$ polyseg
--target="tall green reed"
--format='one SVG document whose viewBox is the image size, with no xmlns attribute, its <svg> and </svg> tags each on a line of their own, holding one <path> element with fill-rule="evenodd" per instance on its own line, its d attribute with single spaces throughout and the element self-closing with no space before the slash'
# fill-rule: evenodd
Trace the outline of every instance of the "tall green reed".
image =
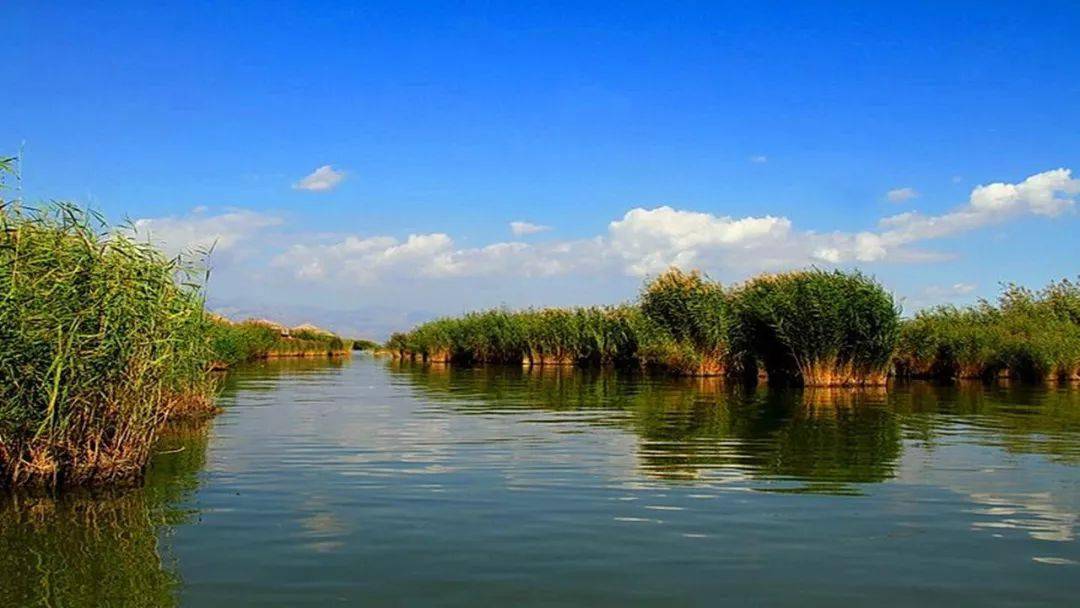
<svg viewBox="0 0 1080 608">
<path fill-rule="evenodd" d="M 896 356 L 896 373 L 904 376 L 949 379 L 987 379 L 1004 376 L 1030 381 L 1061 380 L 1080 380 L 1080 284 L 1066 279 L 1051 284 L 1037 292 L 1012 284 L 1006 285 L 996 303 L 984 300 L 967 307 L 942 306 L 922 311 L 903 324 Z"/>
<path fill-rule="evenodd" d="M 781 382 L 817 386 L 870 385 L 885 383 L 899 331 L 899 310 L 891 295 L 873 280 L 858 272 L 811 270 L 763 276 L 748 282 L 731 295 L 737 343 L 763 363 L 771 383 Z"/>
<path fill-rule="evenodd" d="M 135 478 L 142 472 L 158 427 L 169 417 L 212 412 L 212 383 L 206 371 L 210 355 L 202 285 L 206 273 L 183 258 L 168 258 L 127 230 L 110 230 L 99 216 L 63 202 L 36 208 L 0 199 L 0 484 L 7 485 L 111 482 Z"/>
</svg>

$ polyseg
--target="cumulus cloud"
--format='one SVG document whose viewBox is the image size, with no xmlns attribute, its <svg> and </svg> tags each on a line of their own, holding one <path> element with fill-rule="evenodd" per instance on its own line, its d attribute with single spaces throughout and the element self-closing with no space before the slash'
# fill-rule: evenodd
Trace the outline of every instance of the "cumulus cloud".
<svg viewBox="0 0 1080 608">
<path fill-rule="evenodd" d="M 1075 195 L 1080 192 L 1080 180 L 1071 178 L 1071 171 L 1067 169 L 1057 169 L 1033 175 L 1018 184 L 996 183 L 978 186 L 972 190 L 968 203 L 951 212 L 935 216 L 928 216 L 915 212 L 908 212 L 884 218 L 879 222 L 881 242 L 887 247 L 896 247 L 917 241 L 940 238 L 972 230 L 1024 214 L 1053 217 L 1075 206 Z"/>
<path fill-rule="evenodd" d="M 306 279 L 343 278 L 363 282 L 402 276 L 437 278 L 495 276 L 549 276 L 600 272 L 642 276 L 658 273 L 671 266 L 746 274 L 807 265 L 884 262 L 923 262 L 945 258 L 942 254 L 912 248 L 918 243 L 956 235 L 1023 214 L 1052 217 L 1073 207 L 1080 185 L 1067 169 L 1059 169 L 1034 175 L 1017 184 L 995 183 L 974 188 L 966 204 L 940 216 L 908 212 L 881 219 L 876 230 L 825 233 L 795 229 L 788 218 L 768 215 L 736 218 L 669 207 L 634 208 L 609 224 L 606 232 L 589 239 L 538 244 L 500 242 L 481 247 L 458 247 L 446 233 L 415 234 L 402 241 L 388 236 L 350 236 L 331 244 L 298 244 L 276 257 L 273 264 Z"/>
<path fill-rule="evenodd" d="M 767 163 L 768 159 L 767 155 L 754 155 L 749 158 L 750 162 L 754 163 L 759 164 Z"/>
<path fill-rule="evenodd" d="M 232 210 L 216 215 L 206 215 L 206 207 L 196 207 L 192 212 L 184 216 L 174 216 L 138 219 L 132 222 L 136 236 L 148 239 L 172 255 L 184 252 L 206 252 L 213 246 L 214 252 L 227 252 L 234 249 L 241 243 L 265 229 L 282 223 L 281 218 L 249 210 Z"/>
<path fill-rule="evenodd" d="M 552 230 L 550 226 L 536 224 L 523 221 L 512 221 L 510 224 L 510 228 L 513 235 L 518 236 L 523 236 Z"/>
<path fill-rule="evenodd" d="M 344 171 L 340 171 L 333 169 L 331 165 L 324 165 L 319 167 L 293 185 L 294 189 L 320 192 L 332 190 L 340 184 L 344 179 L 346 175 Z"/>
<path fill-rule="evenodd" d="M 448 235 L 442 233 L 410 234 L 404 241 L 384 236 L 363 237 L 351 236 L 332 244 L 296 244 L 273 259 L 272 266 L 292 271 L 298 279 L 342 279 L 367 284 L 385 277 L 442 279 L 458 277 L 499 276 L 557 276 L 598 263 L 602 251 L 583 242 L 536 246 L 518 242 L 499 242 L 482 247 L 458 248 Z M 588 261 L 583 262 L 577 257 L 592 254 Z"/>
<path fill-rule="evenodd" d="M 907 187 L 906 187 L 889 190 L 886 195 L 887 199 L 891 202 L 898 203 L 913 199 L 919 196 L 919 193 L 913 188 Z"/>
<path fill-rule="evenodd" d="M 624 261 L 626 272 L 638 276 L 659 272 L 671 266 L 689 267 L 715 265 L 718 257 L 735 252 L 745 252 L 785 241 L 791 233 L 791 223 L 788 219 L 770 216 L 741 218 L 721 217 L 706 213 L 677 210 L 667 205 L 653 209 L 636 208 L 626 213 L 622 219 L 611 222 L 606 240 L 607 249 Z"/>
<path fill-rule="evenodd" d="M 663 206 L 634 208 L 609 223 L 606 229 L 592 238 L 534 243 L 513 240 L 476 247 L 459 246 L 450 235 L 438 231 L 401 237 L 382 235 L 298 235 L 283 249 L 278 231 L 269 239 L 269 228 L 283 224 L 279 217 L 246 210 L 230 210 L 215 215 L 201 209 L 183 216 L 140 219 L 133 223 L 136 231 L 173 253 L 208 248 L 216 243 L 216 252 L 234 251 L 243 246 L 273 252 L 271 266 L 284 274 L 310 281 L 348 281 L 359 285 L 406 278 L 434 280 L 475 277 L 533 277 L 621 275 L 637 277 L 658 273 L 669 267 L 695 268 L 737 276 L 816 264 L 834 265 L 881 262 L 906 263 L 944 259 L 945 255 L 919 248 L 929 241 L 958 235 L 1023 215 L 1054 217 L 1074 208 L 1080 184 L 1066 168 L 1035 174 L 1018 183 L 994 183 L 975 187 L 966 202 L 951 211 L 933 216 L 911 211 L 884 217 L 875 228 L 856 232 L 800 230 L 787 217 L 767 215 L 735 217 Z M 522 221 L 510 223 L 516 237 L 535 233 L 547 227 Z M 964 296 L 967 284 L 955 284 L 951 293 Z"/>
</svg>

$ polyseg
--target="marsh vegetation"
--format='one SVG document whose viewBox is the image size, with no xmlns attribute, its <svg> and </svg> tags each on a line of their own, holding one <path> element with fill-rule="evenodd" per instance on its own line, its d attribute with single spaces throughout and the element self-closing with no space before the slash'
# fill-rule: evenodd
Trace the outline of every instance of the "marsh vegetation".
<svg viewBox="0 0 1080 608">
<path fill-rule="evenodd" d="M 828 386 L 882 386 L 891 375 L 948 380 L 1010 378 L 1026 381 L 1080 381 L 1080 284 L 1065 279 L 1037 291 L 1008 284 L 996 303 L 982 300 L 970 307 L 939 306 L 904 320 L 893 296 L 874 280 L 861 273 L 815 269 L 757 277 L 728 289 L 700 274 L 672 269 L 646 282 L 636 303 L 617 306 L 561 309 L 493 310 L 423 323 L 410 332 L 394 334 L 383 348 L 396 358 L 433 363 L 498 363 L 530 366 L 610 366 L 658 370 L 685 376 L 721 376 L 746 381 L 765 379 L 775 385 Z"/>
<path fill-rule="evenodd" d="M 858 272 L 810 270 L 757 278 L 730 290 L 700 273 L 673 269 L 645 283 L 637 302 L 621 306 L 513 311 L 496 310 L 431 321 L 407 333 L 392 336 L 386 347 L 398 358 L 445 363 L 508 363 L 530 365 L 610 365 L 664 370 L 681 375 L 756 378 L 760 367 L 773 382 L 810 385 L 845 386 L 884 384 L 899 330 L 900 312 L 891 295 L 876 282 Z"/>
<path fill-rule="evenodd" d="M 1066 279 L 1052 283 L 1038 291 L 1011 284 L 1006 286 L 996 302 L 982 301 L 969 307 L 941 306 L 921 312 L 904 324 L 895 359 L 897 374 L 910 377 L 946 379 L 988 379 L 1006 377 L 1027 381 L 1080 381 L 1080 284 Z"/>
<path fill-rule="evenodd" d="M 108 231 L 100 218 L 69 205 L 57 204 L 38 209 L 0 201 L 0 377 L 0 483 L 49 485 L 116 482 L 137 477 L 146 463 L 158 428 L 169 418 L 206 415 L 212 411 L 213 384 L 206 371 L 210 353 L 199 269 L 178 258 L 171 259 L 122 231 Z"/>
<path fill-rule="evenodd" d="M 215 317 L 210 325 L 208 334 L 214 358 L 213 364 L 216 369 L 224 369 L 237 364 L 272 358 L 305 357 L 333 357 L 348 356 L 353 349 L 353 343 L 330 332 L 313 327 L 289 328 L 270 321 L 252 319 L 236 322 L 220 317 Z"/>
<path fill-rule="evenodd" d="M 352 344 L 316 328 L 300 328 L 287 336 L 258 324 L 229 322 L 205 313 L 204 286 L 207 275 L 195 256 L 168 257 L 128 227 L 110 228 L 99 215 L 62 202 L 33 207 L 0 198 L 0 486 L 43 486 L 115 484 L 137 480 L 142 474 L 159 429 L 169 420 L 204 417 L 214 413 L 215 377 L 209 372 L 220 361 L 232 363 L 268 356 L 348 354 Z M 0 162 L 0 175 L 12 168 L 9 161 Z"/>
</svg>

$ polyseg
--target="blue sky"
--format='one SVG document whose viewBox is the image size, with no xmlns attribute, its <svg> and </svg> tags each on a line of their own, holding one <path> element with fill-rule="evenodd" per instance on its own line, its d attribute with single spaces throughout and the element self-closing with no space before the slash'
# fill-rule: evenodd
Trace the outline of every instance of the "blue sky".
<svg viewBox="0 0 1080 608">
<path fill-rule="evenodd" d="M 148 235 L 173 250 L 218 241 L 210 292 L 215 306 L 234 314 L 273 314 L 378 335 L 431 315 L 482 307 L 614 302 L 632 298 L 643 277 L 670 263 L 700 268 L 728 283 L 761 272 L 814 264 L 864 268 L 896 292 L 908 308 L 994 295 L 1001 280 L 1037 285 L 1078 272 L 1077 180 L 1055 169 L 1080 169 L 1080 6 L 1075 3 L 932 3 L 886 6 L 881 3 L 496 3 L 180 3 L 166 9 L 119 3 L 17 3 L 5 8 L 0 31 L 8 49 L 0 73 L 8 93 L 0 126 L 0 151 L 22 151 L 25 198 L 65 198 L 95 205 L 114 219 L 135 218 Z M 323 178 L 321 191 L 298 187 L 324 165 Z M 989 183 L 1016 185 L 1043 174 L 1018 190 L 973 190 Z M 524 222 L 549 229 L 514 235 L 510 222 Z M 920 215 L 880 225 L 881 219 L 911 211 Z"/>
</svg>

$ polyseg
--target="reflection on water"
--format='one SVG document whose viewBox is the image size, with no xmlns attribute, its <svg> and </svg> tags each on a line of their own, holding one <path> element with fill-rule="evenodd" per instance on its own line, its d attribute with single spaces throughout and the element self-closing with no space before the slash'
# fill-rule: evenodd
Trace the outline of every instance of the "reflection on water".
<svg viewBox="0 0 1080 608">
<path fill-rule="evenodd" d="M 752 390 L 711 379 L 672 379 L 573 369 L 453 368 L 393 363 L 362 356 L 353 361 L 282 360 L 240 369 L 227 375 L 222 401 L 226 411 L 207 429 L 190 429 L 163 442 L 145 489 L 113 495 L 68 495 L 58 501 L 18 496 L 0 501 L 0 605 L 264 606 L 387 605 L 699 605 L 719 602 L 804 605 L 852 602 L 903 606 L 918 602 L 989 605 L 1065 603 L 1079 593 L 1080 391 L 1073 387 L 900 384 L 886 390 Z"/>
<path fill-rule="evenodd" d="M 643 473 L 675 479 L 707 479 L 712 471 L 723 475 L 738 472 L 765 480 L 804 482 L 808 490 L 856 492 L 850 485 L 893 478 L 905 437 L 926 450 L 959 436 L 961 442 L 1000 447 L 1010 452 L 1044 454 L 1053 462 L 1080 463 L 1080 392 L 1071 387 L 987 386 L 975 383 L 950 386 L 916 383 L 876 389 L 752 389 L 728 385 L 719 380 L 629 376 L 615 371 L 584 371 L 560 368 L 535 370 L 500 367 L 465 369 L 393 362 L 392 373 L 405 378 L 427 398 L 461 414 L 493 414 L 543 410 L 577 413 L 574 420 L 631 430 L 639 440 L 638 453 Z"/>
<path fill-rule="evenodd" d="M 961 512 L 970 519 L 970 529 L 1002 538 L 1001 530 L 1022 531 L 1034 540 L 1072 543 L 1080 520 L 1080 480 L 1075 470 L 1059 470 L 1048 476 L 1042 471 L 1048 463 L 1080 465 L 1080 393 L 1075 386 L 1051 387 L 1016 384 L 1001 385 L 908 383 L 885 389 L 749 389 L 715 380 L 627 377 L 613 371 L 489 368 L 464 369 L 394 362 L 390 369 L 444 408 L 461 414 L 496 415 L 541 410 L 575 414 L 562 420 L 626 429 L 635 435 L 639 471 L 648 478 L 690 481 L 698 488 L 720 488 L 770 492 L 860 495 L 873 490 L 864 484 L 890 482 L 936 486 L 961 494 L 972 504 Z M 1068 558 L 1032 556 L 1036 563 L 1064 565 L 1077 563 Z"/>
<path fill-rule="evenodd" d="M 160 552 L 159 536 L 173 526 L 189 521 L 191 515 L 181 506 L 196 485 L 196 474 L 204 464 L 207 441 L 207 424 L 174 424 L 165 431 L 144 488 L 119 491 L 71 492 L 59 497 L 36 495 L 0 495 L 0 593 L 2 606 L 174 606 L 179 579 L 172 564 Z"/>
</svg>

